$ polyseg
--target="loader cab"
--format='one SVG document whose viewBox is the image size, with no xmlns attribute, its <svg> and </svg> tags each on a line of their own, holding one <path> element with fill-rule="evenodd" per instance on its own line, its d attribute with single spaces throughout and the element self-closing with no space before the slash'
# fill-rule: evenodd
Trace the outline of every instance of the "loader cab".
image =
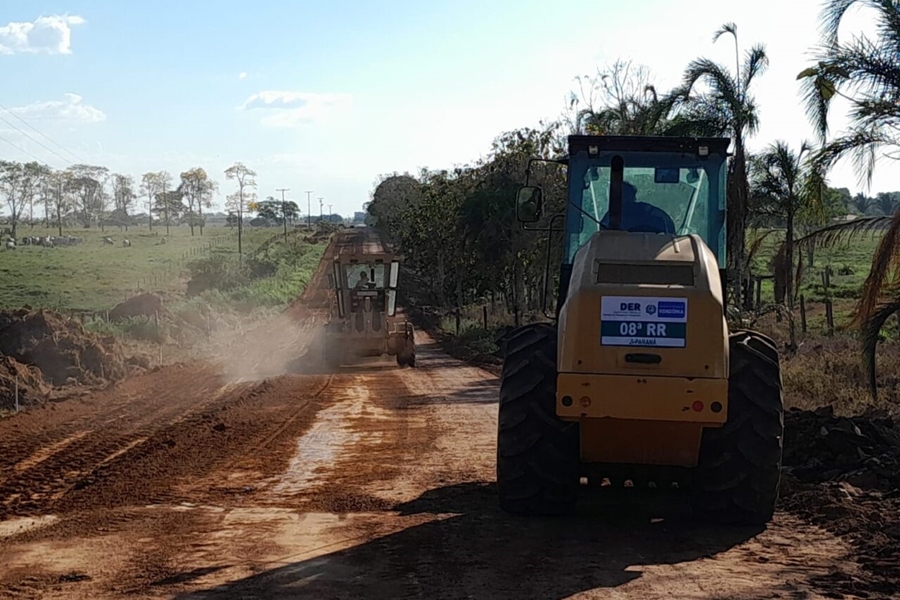
<svg viewBox="0 0 900 600">
<path fill-rule="evenodd" d="M 551 224 L 549 229 L 564 234 L 557 309 L 565 300 L 576 253 L 596 234 L 604 229 L 674 236 L 698 235 L 716 257 L 720 273 L 724 272 L 726 261 L 726 163 L 728 138 L 679 138 L 624 136 L 570 136 L 568 140 L 569 157 L 562 161 L 567 167 L 567 194 L 564 214 L 560 215 L 564 224 L 558 229 Z M 526 183 L 517 197 L 517 214 L 524 223 L 540 220 L 544 199 L 541 189 Z"/>
</svg>

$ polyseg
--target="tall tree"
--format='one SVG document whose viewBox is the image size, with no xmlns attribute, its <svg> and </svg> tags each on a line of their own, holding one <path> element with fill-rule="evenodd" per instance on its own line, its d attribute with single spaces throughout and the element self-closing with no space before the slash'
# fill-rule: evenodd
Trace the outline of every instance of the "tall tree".
<svg viewBox="0 0 900 600">
<path fill-rule="evenodd" d="M 242 255 L 242 251 L 243 215 L 247 208 L 249 203 L 256 201 L 256 172 L 240 162 L 236 162 L 235 164 L 225 170 L 226 180 L 235 180 L 238 186 L 237 191 L 227 196 L 227 207 L 237 214 L 238 224 L 238 243 L 239 255 Z"/>
<path fill-rule="evenodd" d="M 69 175 L 66 179 L 68 191 L 72 193 L 84 227 L 88 227 L 104 213 L 106 199 L 104 189 L 105 182 L 108 175 L 108 169 L 104 167 L 81 164 L 71 166 L 67 170 Z"/>
<path fill-rule="evenodd" d="M 176 210 L 181 203 L 181 195 L 170 191 L 172 186 L 172 176 L 168 171 L 164 170 L 156 174 L 158 181 L 160 190 L 157 196 L 157 206 L 161 206 L 161 212 L 164 218 L 167 237 L 170 233 L 170 209 L 174 207 Z M 158 204 L 161 197 L 163 204 Z"/>
<path fill-rule="evenodd" d="M 790 308 L 794 306 L 794 265 L 797 216 L 804 211 L 811 211 L 812 207 L 821 205 L 821 197 L 824 187 L 821 177 L 809 160 L 810 146 L 804 143 L 798 152 L 794 152 L 786 142 L 778 140 L 769 146 L 751 162 L 751 191 L 755 206 L 762 213 L 771 215 L 783 220 L 786 226 L 785 239 L 776 259 L 776 301 L 785 301 Z"/>
<path fill-rule="evenodd" d="M 147 172 L 142 175 L 141 192 L 147 199 L 146 206 L 149 218 L 149 228 L 152 232 L 153 222 L 153 213 L 155 209 L 155 205 L 154 201 L 157 196 L 163 192 L 164 182 L 164 177 L 163 172 Z"/>
<path fill-rule="evenodd" d="M 882 156 L 892 160 L 900 158 L 900 53 L 900 10 L 895 0 L 826 0 L 820 16 L 823 38 L 813 65 L 799 73 L 808 116 L 815 127 L 822 145 L 816 160 L 826 169 L 846 158 L 851 159 L 861 183 L 870 187 L 877 160 Z M 866 217 L 842 226 L 827 227 L 809 236 L 812 243 L 832 243 L 836 239 L 885 227 L 857 306 L 854 321 L 862 330 L 864 351 L 872 393 L 876 393 L 875 353 L 882 327 L 900 308 L 900 211 L 889 217 Z M 874 37 L 856 32 L 848 41 L 839 39 L 839 30 L 851 8 L 862 7 L 874 18 Z M 838 97 L 848 109 L 849 126 L 832 139 L 829 135 L 832 102 Z"/>
<path fill-rule="evenodd" d="M 62 236 L 62 215 L 69 212 L 72 208 L 72 203 L 70 197 L 70 191 L 73 187 L 69 181 L 73 176 L 70 171 L 52 171 L 49 177 L 49 183 L 53 200 L 51 209 L 55 219 L 59 235 Z"/>
<path fill-rule="evenodd" d="M 187 202 L 190 219 L 191 234 L 193 237 L 195 221 L 192 216 L 198 215 L 201 236 L 203 229 L 202 211 L 204 206 L 211 207 L 213 195 L 217 189 L 217 183 L 209 179 L 205 170 L 199 166 L 181 173 L 181 189 Z"/>
<path fill-rule="evenodd" d="M 299 216 L 299 208 L 296 202 L 292 201 L 285 201 L 283 204 L 280 199 L 270 196 L 263 201 L 257 203 L 256 208 L 259 217 L 275 223 L 282 224 L 288 222 L 292 222 Z"/>
<path fill-rule="evenodd" d="M 895 0 L 826 0 L 821 15 L 823 38 L 814 66 L 807 68 L 799 74 L 808 114 L 823 144 L 818 159 L 827 167 L 848 156 L 852 159 L 861 182 L 870 185 L 880 150 L 892 150 L 883 155 L 896 161 L 900 147 L 900 39 L 900 10 Z M 875 40 L 863 34 L 856 34 L 848 41 L 841 41 L 837 33 L 846 15 L 853 6 L 866 7 L 875 19 Z M 836 96 L 849 105 L 849 128 L 835 138 L 828 140 L 831 105 Z"/>
<path fill-rule="evenodd" d="M 857 193 L 852 199 L 850 203 L 850 208 L 860 215 L 864 216 L 873 208 L 873 199 L 861 193 Z"/>
<path fill-rule="evenodd" d="M 0 192 L 3 195 L 10 213 L 9 221 L 11 226 L 11 234 L 13 238 L 17 238 L 17 228 L 21 212 L 25 203 L 25 181 L 24 165 L 18 162 L 4 161 L 0 161 Z"/>
<path fill-rule="evenodd" d="M 883 193 L 878 193 L 875 199 L 875 208 L 883 215 L 889 216 L 893 214 L 897 208 L 898 204 L 898 194 L 891 192 L 881 192 Z"/>
<path fill-rule="evenodd" d="M 706 135 L 710 133 L 698 114 L 688 121 L 685 114 L 679 112 L 681 97 L 676 94 L 659 94 L 647 67 L 633 64 L 630 60 L 618 59 L 610 65 L 599 69 L 595 75 L 577 77 L 578 90 L 569 93 L 568 113 L 562 117 L 571 133 L 609 135 Z"/>
<path fill-rule="evenodd" d="M 741 64 L 736 25 L 730 23 L 722 26 L 714 35 L 714 41 L 726 34 L 733 36 L 737 61 L 736 70 L 733 74 L 726 66 L 705 58 L 697 59 L 689 64 L 684 75 L 683 87 L 677 94 L 684 98 L 684 108 L 688 114 L 700 117 L 704 123 L 726 123 L 733 139 L 733 155 L 729 164 L 728 190 L 727 259 L 728 269 L 736 278 L 732 289 L 737 303 L 741 305 L 741 284 L 744 278 L 745 262 L 744 258 L 746 230 L 749 213 L 749 184 L 747 166 L 746 139 L 757 132 L 759 123 L 758 108 L 750 89 L 757 77 L 764 73 L 768 65 L 768 59 L 763 45 L 756 45 L 746 52 Z M 697 93 L 697 88 L 701 85 L 706 86 Z"/>
<path fill-rule="evenodd" d="M 114 215 L 111 215 L 114 222 L 123 227 L 124 225 L 126 232 L 131 221 L 129 211 L 134 204 L 137 196 L 134 189 L 134 181 L 133 177 L 116 173 L 112 175 L 111 179 L 113 190 Z"/>
</svg>

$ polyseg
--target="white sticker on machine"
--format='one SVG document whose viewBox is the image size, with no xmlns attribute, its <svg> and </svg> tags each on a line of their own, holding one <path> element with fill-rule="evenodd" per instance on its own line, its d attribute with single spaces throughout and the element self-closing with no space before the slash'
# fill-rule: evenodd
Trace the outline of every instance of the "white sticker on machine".
<svg viewBox="0 0 900 600">
<path fill-rule="evenodd" d="M 664 297 L 658 298 L 652 297 L 603 296 L 601 303 L 601 346 L 630 346 L 682 348 L 686 346 L 687 298 Z"/>
</svg>

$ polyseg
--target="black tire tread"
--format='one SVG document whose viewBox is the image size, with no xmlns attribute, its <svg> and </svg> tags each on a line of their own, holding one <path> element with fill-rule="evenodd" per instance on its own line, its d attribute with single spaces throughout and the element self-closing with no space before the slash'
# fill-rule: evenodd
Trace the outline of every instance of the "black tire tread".
<svg viewBox="0 0 900 600">
<path fill-rule="evenodd" d="M 721 523 L 752 525 L 761 525 L 771 520 L 779 493 L 783 432 L 783 410 L 782 387 L 778 351 L 771 340 L 755 332 L 738 330 L 730 335 L 730 368 L 728 392 L 728 419 L 722 428 L 706 428 L 703 433 L 698 466 L 694 476 L 693 497 L 695 512 L 705 519 Z"/>
<path fill-rule="evenodd" d="M 556 416 L 556 370 L 557 332 L 552 325 L 540 323 L 521 327 L 509 336 L 501 378 L 498 426 L 497 473 L 500 506 L 504 511 L 518 515 L 563 515 L 572 511 L 577 497 L 579 456 L 577 423 L 563 421 Z"/>
</svg>

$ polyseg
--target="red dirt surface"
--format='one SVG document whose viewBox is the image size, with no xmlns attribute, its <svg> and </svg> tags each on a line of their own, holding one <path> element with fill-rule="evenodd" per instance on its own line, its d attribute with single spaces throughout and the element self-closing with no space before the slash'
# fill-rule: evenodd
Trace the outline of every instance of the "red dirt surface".
<svg viewBox="0 0 900 600">
<path fill-rule="evenodd" d="M 588 498 L 577 515 L 569 519 L 531 520 L 513 518 L 498 511 L 494 489 L 497 377 L 446 356 L 427 335 L 419 334 L 419 369 L 398 369 L 389 361 L 370 361 L 329 373 L 300 375 L 287 372 L 303 331 L 315 329 L 324 312 L 301 301 L 273 323 L 240 333 L 223 356 L 148 372 L 100 392 L 31 410 L 0 422 L 0 597 L 61 599 L 130 598 L 503 598 L 730 598 L 892 597 L 891 580 L 879 574 L 877 558 L 889 574 L 893 555 L 883 557 L 816 511 L 829 503 L 804 493 L 848 485 L 797 481 L 807 458 L 788 453 L 792 485 L 785 495 L 785 510 L 766 529 L 722 528 L 694 524 L 677 503 L 648 504 L 635 497 Z M 814 425 L 790 416 L 788 426 L 799 441 L 813 445 Z M 877 522 L 874 497 L 860 503 L 879 526 L 886 536 L 897 515 L 883 514 Z M 304 300 L 328 297 L 321 287 L 331 249 Z"/>
</svg>

